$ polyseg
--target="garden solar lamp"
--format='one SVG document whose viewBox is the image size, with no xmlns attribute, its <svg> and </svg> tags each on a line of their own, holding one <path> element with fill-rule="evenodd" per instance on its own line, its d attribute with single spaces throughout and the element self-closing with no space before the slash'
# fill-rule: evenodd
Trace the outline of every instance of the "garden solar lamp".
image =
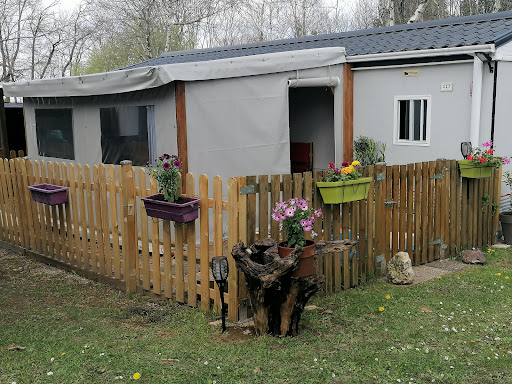
<svg viewBox="0 0 512 384">
<path fill-rule="evenodd" d="M 227 257 L 223 256 L 219 256 L 217 257 L 213 257 L 211 263 L 211 268 L 214 279 L 219 287 L 221 303 L 222 326 L 223 334 L 226 330 L 225 319 L 224 298 L 223 294 L 225 290 L 229 271 L 229 267 Z"/>
<path fill-rule="evenodd" d="M 469 142 L 461 142 L 461 152 L 464 159 L 467 159 L 467 156 L 470 154 L 471 150 L 471 143 Z"/>
</svg>

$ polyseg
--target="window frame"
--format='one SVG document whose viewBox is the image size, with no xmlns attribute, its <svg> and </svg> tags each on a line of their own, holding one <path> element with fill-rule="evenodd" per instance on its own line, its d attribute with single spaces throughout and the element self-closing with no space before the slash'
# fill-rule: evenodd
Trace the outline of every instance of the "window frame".
<svg viewBox="0 0 512 384">
<path fill-rule="evenodd" d="M 60 106 L 57 108 L 34 108 L 34 113 L 35 131 L 37 150 L 38 156 L 45 158 L 49 158 L 62 159 L 74 161 L 76 160 L 76 149 L 74 144 L 75 138 L 75 131 L 74 124 L 75 126 L 74 117 L 74 109 L 70 106 Z M 37 127 L 38 125 L 38 111 L 55 111 L 57 110 L 62 110 L 69 111 L 70 115 L 71 131 L 71 139 L 72 157 L 62 157 L 52 156 L 55 154 L 48 154 L 46 150 L 46 152 L 42 153 L 41 146 L 41 142 L 40 137 L 38 133 L 39 131 Z"/>
<path fill-rule="evenodd" d="M 394 97 L 394 113 L 393 130 L 394 128 L 393 137 L 393 145 L 399 145 L 426 146 L 430 146 L 431 128 L 431 108 L 432 106 L 431 95 L 401 95 Z M 400 131 L 400 120 L 399 101 L 412 101 L 414 100 L 427 101 L 426 115 L 426 121 L 425 140 L 423 141 L 408 139 L 399 139 Z M 409 126 L 410 132 L 410 136 L 414 134 L 414 125 Z M 413 115 L 410 117 L 410 121 L 414 120 Z M 424 108 L 420 108 L 422 115 Z M 420 135 L 424 131 L 420 128 Z M 424 119 L 420 118 L 420 122 L 424 121 Z"/>
</svg>

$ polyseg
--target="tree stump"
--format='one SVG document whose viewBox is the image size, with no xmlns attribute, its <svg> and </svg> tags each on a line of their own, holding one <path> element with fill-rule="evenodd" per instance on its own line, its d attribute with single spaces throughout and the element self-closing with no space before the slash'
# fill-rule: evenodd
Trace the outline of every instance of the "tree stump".
<svg viewBox="0 0 512 384">
<path fill-rule="evenodd" d="M 241 241 L 233 247 L 232 252 L 238 270 L 244 273 L 249 297 L 254 314 L 255 331 L 257 335 L 267 334 L 286 336 L 296 336 L 301 315 L 308 300 L 324 286 L 324 276 L 313 275 L 295 278 L 291 275 L 297 267 L 300 257 L 303 252 L 303 247 L 297 246 L 287 258 L 281 258 L 278 253 L 276 241 L 270 238 L 266 239 L 259 240 L 248 249 Z M 342 240 L 338 241 L 317 241 L 316 254 L 347 251 L 357 242 L 352 240 Z"/>
</svg>

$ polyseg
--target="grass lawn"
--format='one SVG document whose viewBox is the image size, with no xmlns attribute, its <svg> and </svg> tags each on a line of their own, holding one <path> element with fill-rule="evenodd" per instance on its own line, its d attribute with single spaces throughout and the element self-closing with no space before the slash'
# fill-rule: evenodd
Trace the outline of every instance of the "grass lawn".
<svg viewBox="0 0 512 384">
<path fill-rule="evenodd" d="M 241 334 L 220 334 L 220 327 L 208 324 L 218 318 L 213 314 L 171 304 L 161 305 L 137 296 L 128 298 L 121 292 L 38 263 L 28 258 L 0 250 L 0 383 L 113 383 L 134 382 L 133 374 L 140 373 L 139 383 L 398 383 L 512 383 L 512 250 L 499 250 L 487 255 L 489 265 L 482 267 L 474 266 L 413 287 L 398 287 L 379 281 L 331 296 L 318 296 L 309 303 L 320 307 L 304 313 L 299 336 L 295 338 L 254 337 Z M 14 345 L 24 348 L 12 351 Z M 321 313 L 326 309 L 333 313 Z"/>
</svg>

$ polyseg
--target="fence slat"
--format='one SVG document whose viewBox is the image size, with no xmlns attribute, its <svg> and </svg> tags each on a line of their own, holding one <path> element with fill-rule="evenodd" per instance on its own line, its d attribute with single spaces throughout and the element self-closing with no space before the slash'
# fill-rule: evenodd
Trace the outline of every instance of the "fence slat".
<svg viewBox="0 0 512 384">
<path fill-rule="evenodd" d="M 110 229 L 108 211 L 107 183 L 106 168 L 104 164 L 100 164 L 99 167 L 100 200 L 102 231 L 101 235 L 103 239 L 104 268 L 103 272 L 101 273 L 111 278 L 112 274 L 112 255 L 111 246 Z"/>
<path fill-rule="evenodd" d="M 228 183 L 228 250 L 230 250 L 238 243 L 238 200 L 239 192 L 237 180 L 234 178 L 229 178 Z M 229 270 L 233 272 L 228 275 L 228 290 L 229 294 L 228 303 L 228 319 L 235 321 L 238 321 L 238 279 L 235 272 L 236 270 L 236 263 L 230 252 L 228 254 Z"/>
<path fill-rule="evenodd" d="M 196 256 L 196 224 L 194 220 L 185 225 L 187 248 L 187 273 L 188 277 L 187 286 L 187 304 L 193 307 L 197 307 L 197 279 L 196 275 L 197 271 L 196 266 L 197 261 Z M 195 197 L 195 179 L 193 173 L 187 173 L 186 178 L 186 186 L 187 196 L 191 197 Z M 236 272 L 232 275 L 236 276 Z"/>
<path fill-rule="evenodd" d="M 333 285 L 334 283 L 334 292 L 339 292 L 342 288 L 342 274 L 341 257 L 340 253 L 334 253 L 332 257 L 333 258 L 333 262 L 332 266 L 334 274 Z M 341 214 L 340 210 L 341 208 L 339 204 L 331 206 L 333 207 L 332 213 L 333 227 L 333 240 L 337 240 L 340 239 L 341 221 Z"/>
<path fill-rule="evenodd" d="M 256 227 L 256 207 L 257 209 L 256 202 L 256 193 L 247 195 L 247 244 L 249 245 L 255 243 Z M 248 176 L 246 179 L 247 186 L 253 185 L 256 189 L 257 183 L 256 176 Z"/>
<path fill-rule="evenodd" d="M 87 216 L 88 244 L 90 263 L 91 270 L 95 273 L 97 273 L 97 259 L 98 259 L 96 250 L 97 246 L 95 233 L 94 208 L 93 203 L 92 192 L 91 173 L 90 166 L 86 164 L 83 169 L 85 178 L 86 203 L 87 207 Z M 123 238 L 123 251 L 125 247 L 125 238 Z M 125 281 L 127 276 L 125 274 Z M 128 215 L 131 217 L 133 215 Z"/>
<path fill-rule="evenodd" d="M 3 206 L 2 208 L 4 231 L 4 238 L 9 239 L 10 243 L 15 243 L 14 228 L 12 222 L 12 209 L 13 207 L 9 198 L 8 187 L 8 177 L 7 179 L 8 171 L 8 159 L 0 159 L 0 180 L 2 191 L 1 197 Z"/>
<path fill-rule="evenodd" d="M 30 192 L 26 190 L 30 205 L 29 206 L 31 210 L 32 214 L 33 229 L 34 235 L 33 244 L 33 248 L 36 252 L 40 252 L 41 247 L 40 242 L 40 219 L 38 211 L 37 203 L 31 199 Z M 34 163 L 30 160 L 26 160 L 27 180 L 28 185 L 35 185 L 34 168 L 33 169 Z M 0 161 L 0 172 L 2 172 L 1 166 L 2 165 Z"/>
<path fill-rule="evenodd" d="M 200 259 L 201 281 L 201 308 L 204 310 L 210 310 L 210 295 L 209 266 L 209 228 L 208 187 L 208 176 L 203 174 L 199 178 L 199 185 L 200 211 Z M 240 226 L 245 229 L 246 241 L 248 236 L 247 229 L 247 195 L 242 195 L 241 198 L 241 221 Z M 242 204 L 245 200 L 245 206 Z M 243 211 L 246 215 L 242 215 Z"/>
<path fill-rule="evenodd" d="M 391 229 L 392 247 L 391 258 L 398 252 L 399 248 L 399 234 L 400 230 L 399 226 L 400 218 L 400 170 L 399 165 L 392 165 L 392 196 L 390 200 L 395 201 L 392 205 L 390 210 L 392 217 L 392 225 Z"/>
<path fill-rule="evenodd" d="M 414 255 L 413 248 L 414 221 L 414 207 L 413 209 L 414 189 L 415 186 L 414 181 L 414 164 L 409 164 L 406 166 L 407 184 L 407 233 L 406 248 L 412 260 Z"/>
<path fill-rule="evenodd" d="M 75 171 L 74 164 L 68 164 L 69 188 L 69 206 L 71 207 L 72 213 L 73 230 L 74 250 L 73 264 L 78 266 L 82 269 L 82 261 L 81 257 L 82 253 L 81 249 L 80 230 L 78 207 L 77 201 L 78 197 L 77 189 L 76 184 Z"/>
<path fill-rule="evenodd" d="M 99 168 L 96 164 L 93 168 L 93 182 L 94 204 L 94 208 L 96 220 L 95 231 L 97 239 L 96 250 L 98 266 L 98 269 L 94 268 L 94 272 L 103 275 L 105 274 L 105 258 L 103 240 L 103 232 L 101 216 L 101 204 L 100 189 Z"/>
<path fill-rule="evenodd" d="M 350 286 L 351 273 L 350 262 L 350 253 L 347 249 L 347 251 L 342 252 L 343 284 L 343 289 L 348 289 Z M 342 235 L 342 239 L 349 239 L 350 215 L 350 209 L 349 204 L 345 203 L 341 205 Z"/>
<path fill-rule="evenodd" d="M 373 276 L 375 272 L 374 253 L 374 239 L 375 207 L 376 196 L 375 195 L 375 168 L 372 164 L 372 166 L 367 167 L 367 175 L 372 177 L 372 182 L 371 180 L 368 200 L 366 204 L 367 206 L 367 219 L 366 223 L 367 227 L 367 273 L 369 276 Z"/>
<path fill-rule="evenodd" d="M 398 251 L 406 251 L 406 243 L 407 217 L 408 208 L 407 203 L 407 189 L 410 188 L 407 183 L 407 165 L 399 165 L 400 182 L 399 203 L 399 230 Z"/>
<path fill-rule="evenodd" d="M 176 301 L 180 303 L 185 303 L 184 295 L 185 287 L 184 264 L 184 246 L 185 238 L 184 234 L 185 224 L 179 223 L 174 223 L 175 235 L 175 263 Z"/>
<path fill-rule="evenodd" d="M 30 239 L 31 241 L 30 230 L 32 221 L 29 213 L 27 201 L 27 195 L 28 191 L 25 185 L 24 180 L 26 176 L 26 169 L 22 168 L 22 165 L 25 161 L 19 157 L 15 159 L 15 164 L 18 187 L 20 211 L 21 215 L 18 219 L 18 223 L 22 228 L 25 248 L 30 248 Z M 26 217 L 28 222 L 24 225 L 22 221 Z"/>
<path fill-rule="evenodd" d="M 18 224 L 20 223 L 18 221 L 21 216 L 20 195 L 19 191 L 19 187 L 17 181 L 15 165 L 15 161 L 12 157 L 9 161 L 9 168 L 10 170 L 9 185 L 12 185 L 12 201 L 14 209 L 13 210 L 13 222 L 16 229 L 17 235 L 16 237 L 17 241 L 17 245 L 24 246 L 24 239 L 23 226 Z"/>
<path fill-rule="evenodd" d="M 357 241 L 358 225 L 357 227 L 358 213 L 358 201 L 352 202 L 348 204 L 351 212 L 350 217 L 350 238 Z M 358 279 L 359 272 L 358 270 L 359 268 L 356 248 L 351 250 L 351 286 L 357 286 L 359 282 Z"/>
<path fill-rule="evenodd" d="M 281 179 L 280 175 L 271 175 L 271 191 L 270 210 L 272 211 L 274 208 L 276 203 L 281 200 L 280 194 L 281 196 L 281 189 L 280 185 Z M 275 240 L 279 241 L 279 222 L 271 219 L 270 222 L 270 229 L 271 227 L 270 234 L 271 238 L 275 239 Z M 240 211 L 240 217 L 244 217 Z M 243 195 L 239 196 L 242 197 Z M 242 200 L 241 203 L 242 205 Z"/>
<path fill-rule="evenodd" d="M 214 256 L 223 256 L 223 235 L 222 231 L 223 227 L 222 214 L 222 180 L 220 176 L 215 176 L 213 180 L 213 192 L 214 208 L 213 212 L 214 234 Z M 214 310 L 218 313 L 220 313 L 220 295 L 219 290 L 217 284 L 214 284 Z"/>
<path fill-rule="evenodd" d="M 151 260 L 152 266 L 153 292 L 156 294 L 161 294 L 161 263 L 160 240 L 159 236 L 160 228 L 158 220 L 154 218 L 151 218 L 152 250 Z M 153 177 L 150 177 L 150 192 L 152 195 L 158 193 L 158 189 L 157 182 Z M 114 257 L 115 259 L 116 249 L 118 251 L 120 247 L 114 247 Z M 111 218 L 114 220 L 114 217 Z"/>
<path fill-rule="evenodd" d="M 259 193 L 259 221 L 258 225 L 259 233 L 259 239 L 263 239 L 268 237 L 268 212 L 269 208 L 268 199 L 269 186 L 268 181 L 268 175 L 258 175 Z"/>
<path fill-rule="evenodd" d="M 142 200 L 141 199 L 139 204 L 140 208 L 140 213 L 139 213 L 141 233 L 141 246 L 142 268 L 142 286 L 144 290 L 148 291 L 151 289 L 150 274 L 149 239 L 148 226 L 148 217 L 145 210 Z M 146 182 L 146 173 L 145 169 L 141 167 L 138 171 L 138 183 L 140 192 L 139 194 L 140 198 L 146 197 L 148 195 L 147 191 Z M 136 281 L 139 283 L 139 280 Z"/>
<path fill-rule="evenodd" d="M 423 204 L 422 195 L 422 163 L 414 163 L 415 182 L 414 203 L 414 264 L 419 266 L 422 262 L 421 254 L 422 250 L 422 209 Z"/>
<path fill-rule="evenodd" d="M 327 253 L 323 255 L 323 270 L 325 277 L 325 291 L 328 295 L 333 292 L 333 253 Z M 332 240 L 332 225 L 333 209 L 340 208 L 336 205 L 326 204 L 328 205 L 324 205 L 323 211 L 324 215 L 324 239 L 328 241 Z"/>
</svg>

